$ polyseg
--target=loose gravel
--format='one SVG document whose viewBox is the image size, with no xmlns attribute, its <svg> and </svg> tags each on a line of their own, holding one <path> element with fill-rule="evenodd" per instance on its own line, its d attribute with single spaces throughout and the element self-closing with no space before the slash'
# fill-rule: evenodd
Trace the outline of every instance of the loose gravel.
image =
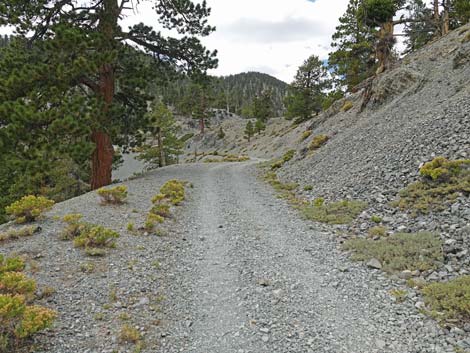
<svg viewBox="0 0 470 353">
<path fill-rule="evenodd" d="M 453 352 L 440 328 L 430 319 L 418 312 L 411 300 L 398 304 L 388 292 L 397 286 L 380 272 L 349 261 L 347 255 L 338 251 L 334 236 L 313 224 L 299 219 L 298 213 L 282 200 L 277 200 L 271 188 L 257 179 L 255 163 L 187 165 L 164 168 L 127 183 L 129 190 L 129 202 L 121 206 L 100 206 L 95 194 L 91 193 L 57 205 L 46 220 L 41 223 L 42 233 L 33 237 L 5 244 L 0 253 L 27 255 L 35 264 L 34 276 L 42 287 L 51 285 L 57 292 L 42 301 L 43 305 L 56 309 L 60 314 L 55 327 L 38 338 L 39 352 L 63 353 L 76 352 L 134 352 L 135 346 L 119 342 L 119 330 L 125 323 L 137 327 L 145 338 L 141 352 L 229 353 L 334 352 L 394 352 L 398 353 Z M 194 183 L 187 200 L 176 212 L 175 220 L 166 224 L 166 235 L 161 237 L 129 234 L 125 229 L 128 222 L 142 223 L 152 196 L 165 181 L 174 177 Z M 111 227 L 122 234 L 117 247 L 101 259 L 87 258 L 81 250 L 57 238 L 63 224 L 50 218 L 72 212 L 82 213 L 87 221 Z M 92 273 L 83 273 L 83 265 L 93 263 Z"/>
</svg>

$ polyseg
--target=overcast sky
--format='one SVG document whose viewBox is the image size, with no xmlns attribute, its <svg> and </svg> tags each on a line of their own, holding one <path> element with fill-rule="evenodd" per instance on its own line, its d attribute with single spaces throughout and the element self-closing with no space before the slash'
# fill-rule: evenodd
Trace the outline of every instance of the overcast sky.
<svg viewBox="0 0 470 353">
<path fill-rule="evenodd" d="M 217 75 L 226 75 L 249 71 L 260 71 L 274 76 L 290 83 L 299 65 L 312 54 L 317 54 L 322 60 L 327 58 L 332 35 L 338 22 L 338 18 L 345 12 L 349 0 L 238 0 L 234 1 L 224 0 L 206 0 L 212 11 L 209 23 L 217 27 L 217 31 L 202 41 L 210 49 L 218 49 L 219 67 L 210 73 Z M 126 19 L 125 24 L 137 21 L 143 21 L 148 24 L 155 23 L 155 17 L 149 3 L 144 3 L 138 7 L 138 12 L 133 16 Z"/>
<path fill-rule="evenodd" d="M 208 5 L 212 8 L 210 24 L 216 26 L 218 30 L 202 40 L 209 50 L 218 49 L 219 68 L 210 72 L 215 75 L 226 75 L 249 71 L 260 71 L 274 76 L 290 83 L 299 65 L 312 54 L 317 54 L 322 60 L 327 58 L 332 35 L 338 22 L 338 18 L 345 12 L 349 0 L 207 0 Z M 151 1 L 141 3 L 138 7 L 136 12 L 124 20 L 122 24 L 124 28 L 134 23 L 141 22 L 150 25 L 155 25 L 155 30 L 159 30 L 156 20 L 157 16 L 151 7 Z M 5 29 L 0 29 L 0 33 L 5 33 Z"/>
</svg>

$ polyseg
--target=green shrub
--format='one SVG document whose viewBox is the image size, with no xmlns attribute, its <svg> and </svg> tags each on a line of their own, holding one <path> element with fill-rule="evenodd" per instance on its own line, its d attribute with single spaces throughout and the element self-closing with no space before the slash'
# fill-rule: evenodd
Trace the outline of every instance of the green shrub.
<svg viewBox="0 0 470 353">
<path fill-rule="evenodd" d="M 227 155 L 221 160 L 224 162 L 242 162 L 250 160 L 251 159 L 247 156 L 241 156 L 231 155 Z"/>
<path fill-rule="evenodd" d="M 367 203 L 360 201 L 353 201 L 345 200 L 326 204 L 323 199 L 320 198 L 315 200 L 312 204 L 304 206 L 302 209 L 303 214 L 307 219 L 330 224 L 347 224 L 351 222 L 367 207 Z"/>
<path fill-rule="evenodd" d="M 401 303 L 405 301 L 408 294 L 407 291 L 400 289 L 393 289 L 389 292 L 396 300 L 396 302 Z"/>
<path fill-rule="evenodd" d="M 453 323 L 457 322 L 464 323 L 470 321 L 470 276 L 462 276 L 446 282 L 440 283 L 433 283 L 426 286 L 422 289 L 425 303 L 430 310 L 430 315 L 439 320 L 448 321 Z"/>
<path fill-rule="evenodd" d="M 81 231 L 79 235 L 74 239 L 74 245 L 78 247 L 90 248 L 109 247 L 115 247 L 115 239 L 119 237 L 118 233 L 110 229 L 108 229 L 102 226 L 98 226 L 87 224 Z"/>
<path fill-rule="evenodd" d="M 28 195 L 15 202 L 9 206 L 5 208 L 7 214 L 12 216 L 15 219 L 16 223 L 22 223 L 35 221 L 38 218 L 46 211 L 52 208 L 54 201 L 50 200 L 45 197 L 41 196 Z"/>
<path fill-rule="evenodd" d="M 162 216 L 151 213 L 150 212 L 147 216 L 144 226 L 145 229 L 150 232 L 154 230 L 155 226 L 164 222 L 164 218 Z"/>
<path fill-rule="evenodd" d="M 126 227 L 126 228 L 129 232 L 133 232 L 135 229 L 135 224 L 133 222 L 129 222 Z"/>
<path fill-rule="evenodd" d="M 301 141 L 303 141 L 307 139 L 307 138 L 311 136 L 312 132 L 312 130 L 307 130 L 303 132 L 301 137 Z"/>
<path fill-rule="evenodd" d="M 324 145 L 329 139 L 329 137 L 325 135 L 318 135 L 313 138 L 309 146 L 309 149 L 313 151 L 318 149 Z"/>
<path fill-rule="evenodd" d="M 426 214 L 432 211 L 441 211 L 447 208 L 448 204 L 452 203 L 462 194 L 466 195 L 470 194 L 470 171 L 468 167 L 470 164 L 470 160 L 465 160 L 449 161 L 441 156 L 425 164 L 420 170 L 422 180 L 410 184 L 404 189 L 400 191 L 398 199 L 392 203 L 392 206 L 411 211 L 413 215 L 422 214 Z"/>
<path fill-rule="evenodd" d="M 164 218 L 168 218 L 171 216 L 170 211 L 170 205 L 162 203 L 161 203 L 153 206 L 150 212 L 155 215 L 156 215 L 160 216 Z"/>
<path fill-rule="evenodd" d="M 378 224 L 382 222 L 382 218 L 376 215 L 372 215 L 374 216 L 371 216 L 371 221 Z"/>
<path fill-rule="evenodd" d="M 56 316 L 55 312 L 46 308 L 28 304 L 36 298 L 34 298 L 34 293 L 36 289 L 36 282 L 28 278 L 21 272 L 24 268 L 24 262 L 18 258 L 5 258 L 0 255 L 0 352 L 12 352 L 27 339 L 28 339 L 36 333 L 51 326 Z"/>
<path fill-rule="evenodd" d="M 141 339 L 141 335 L 139 331 L 133 327 L 130 326 L 126 324 L 122 327 L 119 335 L 119 339 L 121 342 L 128 343 L 138 343 Z"/>
<path fill-rule="evenodd" d="M 382 226 L 373 226 L 375 227 L 371 227 L 368 231 L 368 235 L 372 237 L 382 237 L 386 235 L 387 233 L 387 228 Z"/>
<path fill-rule="evenodd" d="M 283 166 L 284 162 L 283 160 L 278 160 L 274 162 L 271 165 L 271 170 L 274 170 L 279 169 Z"/>
<path fill-rule="evenodd" d="M 101 197 L 102 201 L 102 203 L 109 204 L 119 204 L 124 203 L 128 195 L 128 191 L 127 186 L 123 185 L 122 185 L 111 188 L 101 188 L 97 190 L 97 194 Z"/>
<path fill-rule="evenodd" d="M 374 258 L 380 261 L 384 270 L 390 273 L 406 270 L 419 270 L 423 271 L 437 268 L 439 262 L 443 261 L 442 244 L 440 238 L 432 233 L 423 232 L 421 233 L 399 233 L 378 240 L 364 239 L 356 239 L 348 240 L 344 245 L 344 249 L 354 251 L 353 259 L 360 261 L 367 261 Z"/>
<path fill-rule="evenodd" d="M 452 176 L 459 175 L 462 171 L 462 167 L 470 164 L 470 160 L 457 160 L 451 161 L 443 157 L 437 157 L 431 161 L 424 164 L 420 169 L 420 175 L 427 178 L 432 179 L 430 180 L 444 181 L 448 180 Z"/>
<path fill-rule="evenodd" d="M 161 187 L 160 191 L 160 195 L 164 195 L 164 199 L 169 200 L 172 204 L 177 205 L 181 203 L 185 198 L 185 183 L 174 179 L 168 181 Z"/>
<path fill-rule="evenodd" d="M 284 163 L 288 162 L 288 161 L 292 160 L 292 159 L 294 156 L 296 151 L 294 150 L 290 150 L 288 151 L 283 155 L 282 159 Z"/>
<path fill-rule="evenodd" d="M 305 185 L 307 186 L 304 186 L 303 190 L 306 191 L 311 191 L 313 190 L 313 186 L 309 185 Z"/>
<path fill-rule="evenodd" d="M 80 234 L 84 227 L 84 223 L 80 222 L 83 216 L 80 214 L 66 214 L 62 219 L 63 222 L 67 224 L 61 234 L 61 238 L 65 240 L 70 240 L 75 238 L 80 235 Z"/>
<path fill-rule="evenodd" d="M 35 226 L 26 226 L 18 229 L 13 229 L 13 228 L 6 231 L 7 232 L 0 233 L 0 242 L 9 240 L 13 240 L 25 237 L 27 237 L 31 236 L 40 231 L 40 228 Z"/>
<path fill-rule="evenodd" d="M 346 100 L 343 105 L 341 109 L 341 111 L 346 112 L 353 108 L 353 102 L 352 102 L 348 100 Z"/>
</svg>

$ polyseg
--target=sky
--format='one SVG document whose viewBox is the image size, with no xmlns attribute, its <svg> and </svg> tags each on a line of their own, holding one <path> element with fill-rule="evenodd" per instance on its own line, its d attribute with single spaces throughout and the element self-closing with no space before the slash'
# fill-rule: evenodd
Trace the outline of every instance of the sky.
<svg viewBox="0 0 470 353">
<path fill-rule="evenodd" d="M 216 75 L 227 75 L 250 71 L 257 71 L 269 74 L 289 83 L 292 81 L 297 69 L 310 55 L 314 54 L 325 60 L 330 50 L 331 37 L 335 30 L 340 16 L 345 12 L 349 0 L 234 0 L 206 0 L 212 11 L 209 21 L 211 25 L 216 26 L 217 30 L 208 37 L 204 38 L 203 42 L 208 49 L 218 49 L 219 67 L 209 73 Z M 125 20 L 125 24 L 142 21 L 149 24 L 155 23 L 155 16 L 149 3 L 140 4 L 135 15 L 130 16 Z"/>
<path fill-rule="evenodd" d="M 208 6 L 213 10 L 209 20 L 210 24 L 217 27 L 217 31 L 202 40 L 205 46 L 211 50 L 218 49 L 219 68 L 209 71 L 214 75 L 227 75 L 250 71 L 257 71 L 269 74 L 290 84 L 298 68 L 310 55 L 315 54 L 323 60 L 327 59 L 330 49 L 331 37 L 335 30 L 340 16 L 345 12 L 348 0 L 216 0 L 207 0 Z M 158 31 L 157 15 L 151 8 L 152 1 L 139 3 L 135 12 L 131 13 L 122 21 L 122 25 L 125 29 L 130 25 L 141 22 L 154 27 Z M 0 28 L 0 34 L 10 32 L 7 28 Z"/>
</svg>

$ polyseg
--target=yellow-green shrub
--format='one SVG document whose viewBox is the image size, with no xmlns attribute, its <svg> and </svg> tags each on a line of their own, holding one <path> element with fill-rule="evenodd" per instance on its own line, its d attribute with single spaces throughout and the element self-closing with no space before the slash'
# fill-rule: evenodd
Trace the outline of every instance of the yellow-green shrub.
<svg viewBox="0 0 470 353">
<path fill-rule="evenodd" d="M 122 185 L 111 188 L 101 188 L 97 190 L 97 194 L 101 197 L 103 203 L 119 204 L 124 203 L 128 195 L 128 191 L 127 186 L 123 185 Z"/>
<path fill-rule="evenodd" d="M 295 154 L 295 150 L 290 150 L 288 151 L 284 154 L 282 158 L 283 162 L 285 162 L 285 163 L 289 161 L 293 158 Z"/>
<path fill-rule="evenodd" d="M 147 216 L 144 226 L 144 228 L 148 231 L 153 231 L 156 225 L 164 222 L 164 218 L 161 216 L 151 213 L 150 212 Z"/>
<path fill-rule="evenodd" d="M 79 235 L 74 239 L 74 245 L 78 247 L 92 248 L 101 247 L 115 247 L 115 239 L 119 237 L 118 233 L 110 229 L 108 229 L 102 226 L 96 226 L 87 224 L 81 231 Z"/>
<path fill-rule="evenodd" d="M 348 100 L 346 100 L 343 105 L 341 109 L 341 111 L 346 112 L 353 108 L 353 102 L 352 102 Z"/>
<path fill-rule="evenodd" d="M 18 229 L 10 229 L 5 232 L 1 233 L 0 234 L 0 242 L 10 240 L 18 239 L 24 237 L 32 236 L 32 235 L 40 230 L 40 228 L 39 227 L 31 226 L 25 226 Z"/>
<path fill-rule="evenodd" d="M 462 171 L 462 167 L 466 165 L 470 165 L 470 160 L 455 160 L 451 161 L 443 157 L 437 157 L 431 161 L 424 164 L 420 169 L 420 175 L 429 179 L 437 181 L 443 181 L 447 180 L 452 176 L 459 175 Z"/>
<path fill-rule="evenodd" d="M 62 239 L 67 240 L 73 239 L 80 235 L 80 234 L 84 227 L 84 223 L 80 222 L 83 216 L 80 214 L 68 214 L 63 217 L 62 221 L 68 225 L 65 228 L 62 232 L 61 237 Z"/>
<path fill-rule="evenodd" d="M 161 217 L 165 218 L 169 218 L 170 216 L 170 205 L 162 203 L 161 203 L 153 206 L 150 212 L 155 215 L 161 216 Z"/>
<path fill-rule="evenodd" d="M 15 202 L 9 206 L 6 207 L 6 213 L 14 218 L 17 223 L 22 223 L 35 221 L 38 218 L 46 211 L 52 208 L 54 201 L 50 200 L 45 197 L 41 196 L 28 195 Z"/>
<path fill-rule="evenodd" d="M 160 189 L 160 194 L 164 195 L 165 199 L 169 200 L 172 204 L 177 205 L 184 201 L 185 197 L 185 193 L 184 182 L 182 182 L 174 179 L 166 182 Z"/>
<path fill-rule="evenodd" d="M 457 322 L 468 322 L 470 319 L 470 276 L 462 276 L 446 282 L 440 283 L 433 283 L 426 286 L 422 289 L 426 305 L 429 307 L 431 315 L 437 319 L 446 321 Z"/>
<path fill-rule="evenodd" d="M 311 136 L 312 132 L 312 130 L 307 130 L 303 132 L 301 138 L 302 141 L 306 140 L 307 138 Z"/>
<path fill-rule="evenodd" d="M 0 352 L 12 352 L 21 343 L 21 340 L 29 338 L 36 333 L 51 326 L 56 316 L 55 312 L 46 308 L 29 304 L 34 298 L 34 293 L 36 289 L 36 282 L 28 278 L 21 272 L 24 268 L 24 262 L 18 258 L 5 258 L 0 255 Z"/>
<path fill-rule="evenodd" d="M 353 259 L 360 261 L 367 261 L 374 258 L 380 261 L 384 270 L 392 273 L 397 271 L 410 270 L 421 270 L 423 271 L 437 268 L 439 262 L 443 261 L 442 244 L 440 239 L 437 235 L 426 232 L 420 233 L 399 233 L 378 240 L 366 239 L 356 239 L 348 240 L 344 245 L 344 249 L 354 251 Z"/>
<path fill-rule="evenodd" d="M 329 139 L 330 138 L 326 135 L 316 135 L 312 140 L 309 146 L 309 149 L 313 151 L 314 150 L 316 150 L 323 146 Z"/>
<path fill-rule="evenodd" d="M 119 338 L 121 342 L 130 343 L 136 343 L 141 339 L 141 335 L 139 331 L 133 327 L 130 326 L 126 324 L 121 329 L 119 336 Z"/>
<path fill-rule="evenodd" d="M 302 207 L 302 212 L 307 219 L 330 224 L 347 224 L 351 222 L 367 207 L 367 203 L 361 201 L 349 200 L 344 200 L 336 202 L 326 203 L 320 198 L 315 200 L 312 204 Z"/>
<path fill-rule="evenodd" d="M 399 198 L 391 204 L 393 206 L 412 211 L 412 215 L 425 214 L 431 211 L 441 211 L 446 209 L 447 205 L 453 203 L 462 194 L 466 195 L 470 194 L 470 169 L 466 166 L 470 166 L 470 160 L 464 160 L 450 161 L 442 157 L 438 157 L 432 161 L 425 164 L 419 171 L 423 179 L 410 184 L 404 189 L 399 192 Z"/>
</svg>

